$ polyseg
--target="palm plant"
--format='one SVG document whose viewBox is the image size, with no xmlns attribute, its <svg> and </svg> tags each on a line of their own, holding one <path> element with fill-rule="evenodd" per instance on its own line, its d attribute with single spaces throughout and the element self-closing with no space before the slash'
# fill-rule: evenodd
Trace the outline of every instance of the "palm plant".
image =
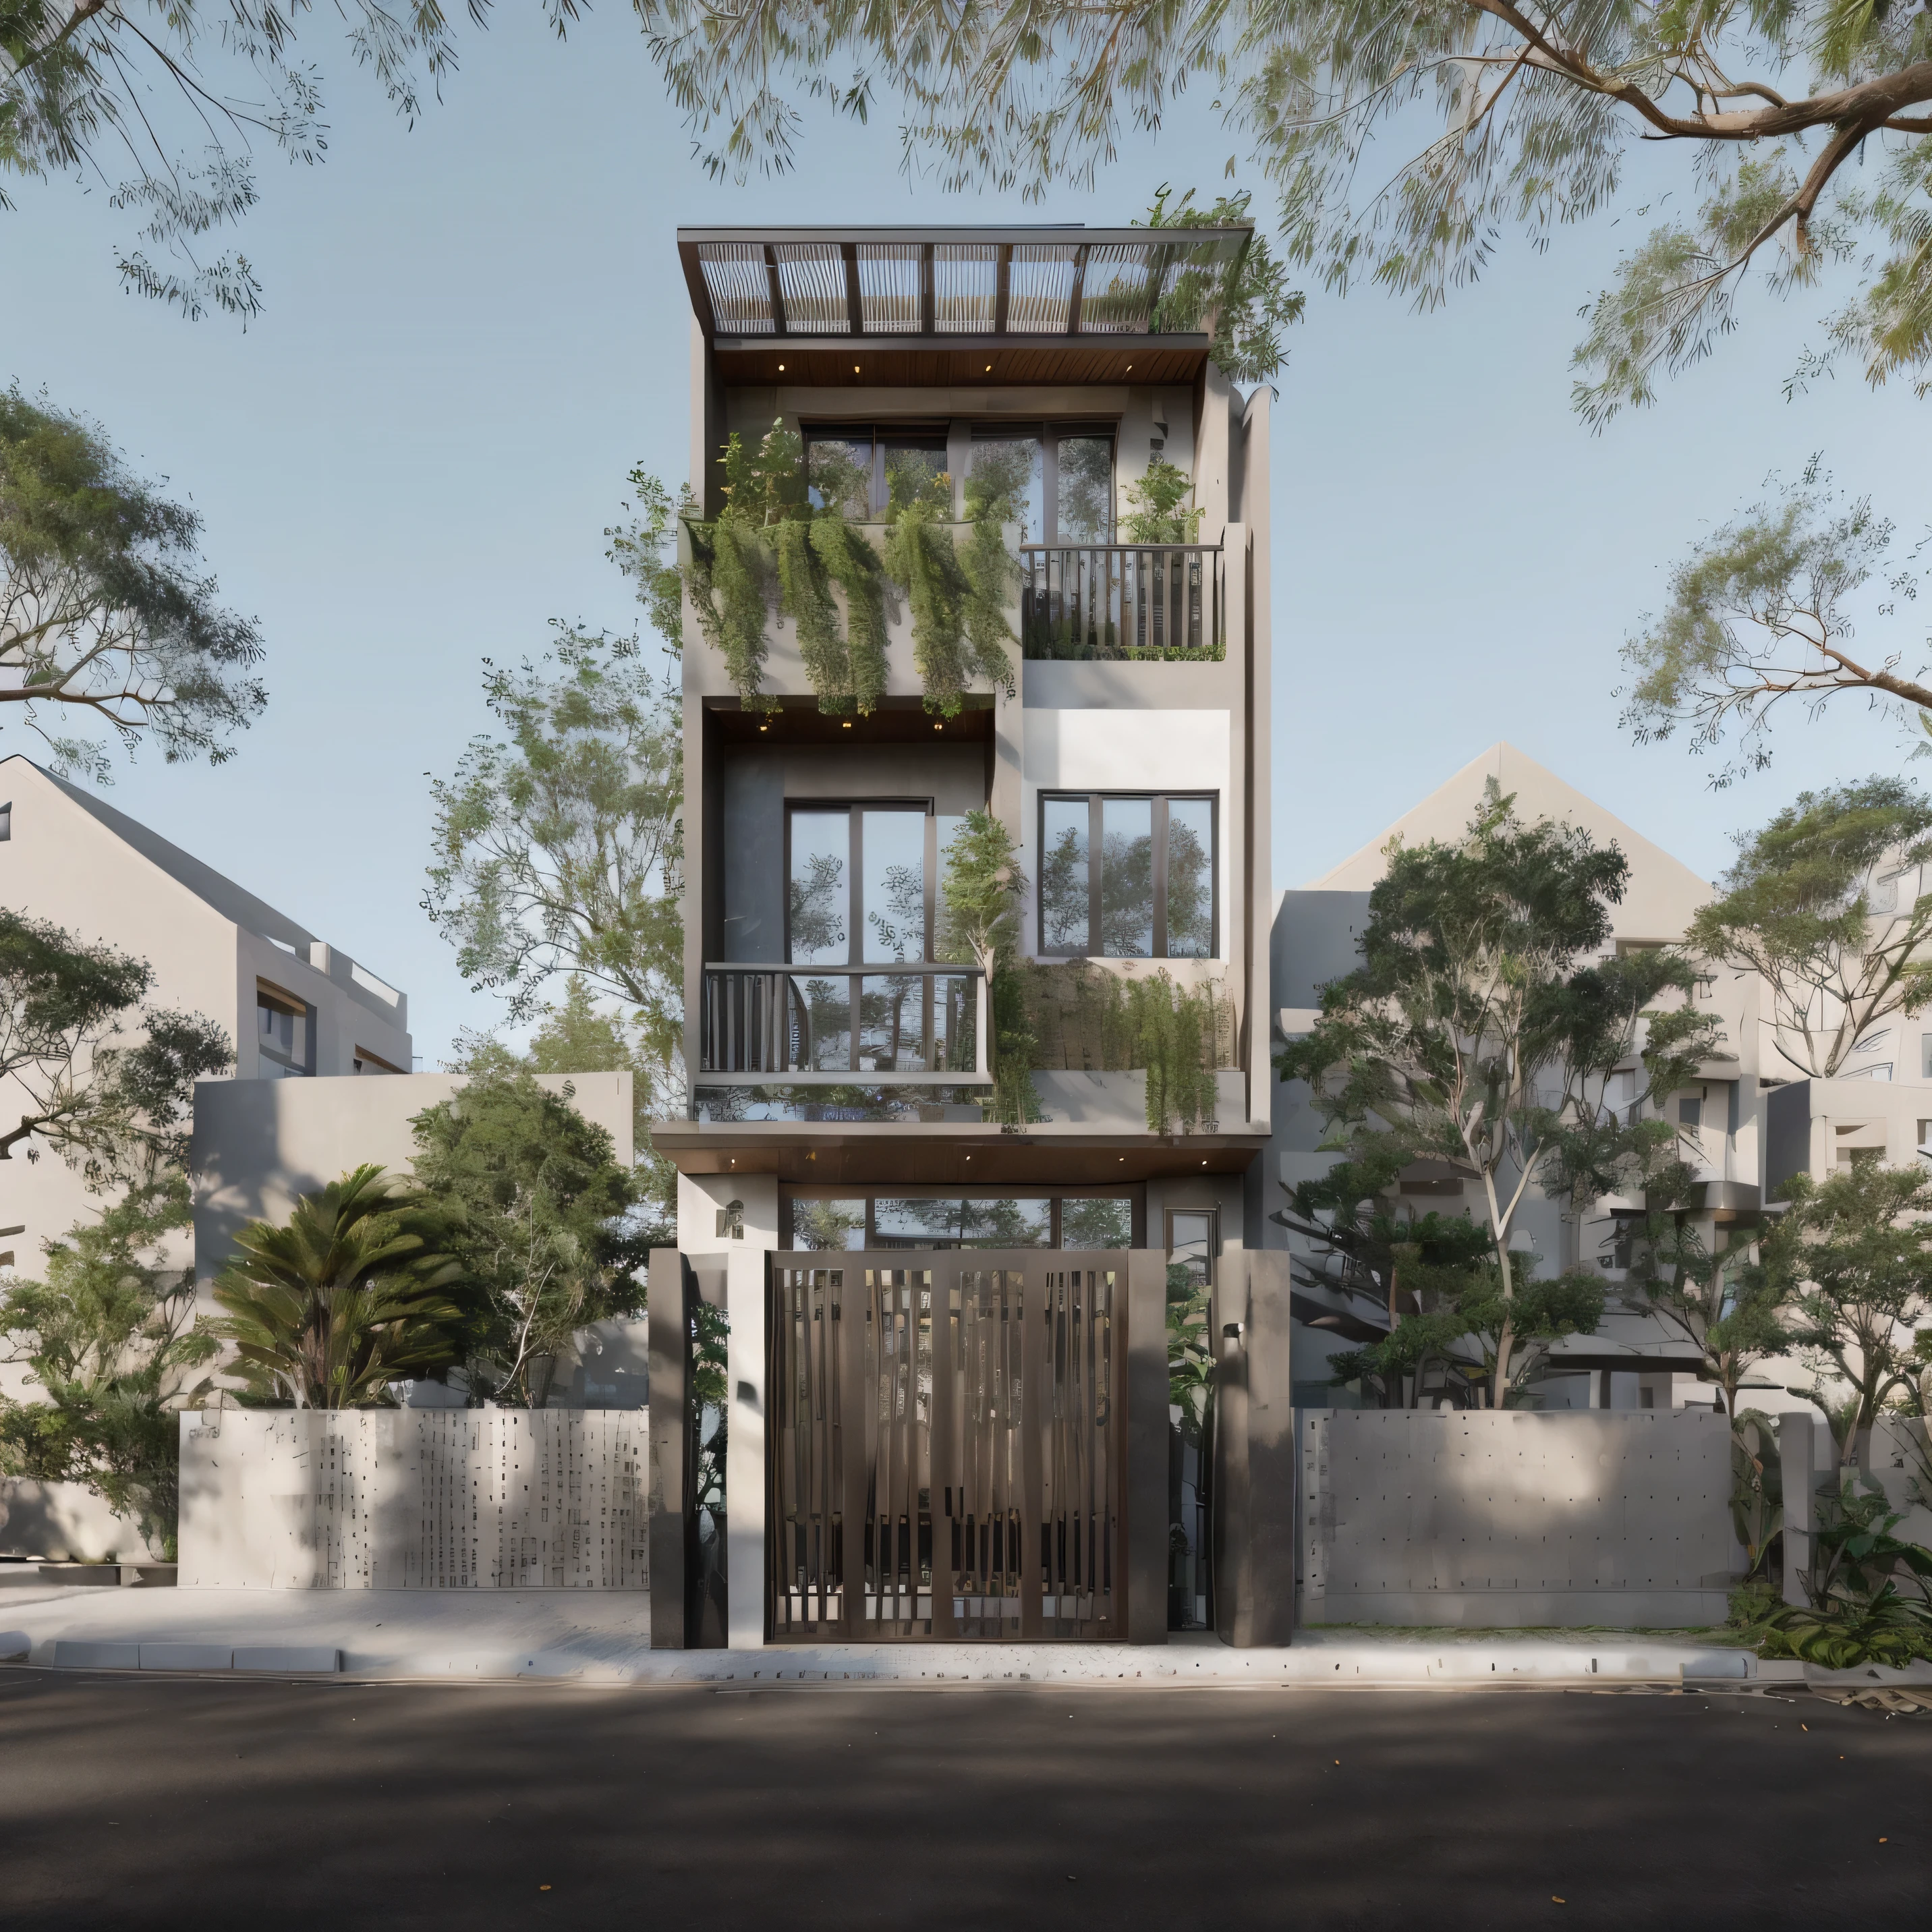
<svg viewBox="0 0 1932 1932">
<path fill-rule="evenodd" d="M 286 1400 L 298 1408 L 339 1408 L 369 1405 L 403 1371 L 446 1363 L 458 1352 L 449 1328 L 463 1314 L 443 1291 L 464 1277 L 462 1265 L 436 1246 L 436 1228 L 413 1196 L 376 1165 L 366 1164 L 297 1202 L 285 1227 L 252 1222 L 236 1238 L 242 1252 L 222 1273 L 213 1294 L 227 1315 L 211 1324 L 212 1332 L 234 1345 L 236 1369 L 259 1398 Z"/>
</svg>

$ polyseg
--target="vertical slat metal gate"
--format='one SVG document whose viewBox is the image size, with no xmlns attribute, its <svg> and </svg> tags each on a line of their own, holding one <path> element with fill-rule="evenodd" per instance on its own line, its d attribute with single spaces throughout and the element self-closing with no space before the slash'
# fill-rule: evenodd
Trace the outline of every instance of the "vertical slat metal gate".
<svg viewBox="0 0 1932 1932">
<path fill-rule="evenodd" d="M 966 1250 L 774 1256 L 772 1276 L 767 1623 L 775 1640 L 1113 1640 L 1126 1636 L 1125 1525 L 1127 1255 Z"/>
</svg>

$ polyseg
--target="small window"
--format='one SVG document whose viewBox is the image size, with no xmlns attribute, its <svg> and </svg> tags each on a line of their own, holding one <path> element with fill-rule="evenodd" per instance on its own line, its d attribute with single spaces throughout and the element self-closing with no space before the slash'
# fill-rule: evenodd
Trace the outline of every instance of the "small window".
<svg viewBox="0 0 1932 1932">
<path fill-rule="evenodd" d="M 353 1072 L 357 1076 L 398 1075 L 404 1070 L 358 1046 L 352 1058 Z"/>
<path fill-rule="evenodd" d="M 0 842 L 10 841 L 11 821 L 11 803 L 0 804 Z"/>
<path fill-rule="evenodd" d="M 1702 1103 L 1701 1097 L 1683 1097 L 1678 1101 L 1678 1116 L 1679 1126 L 1687 1130 L 1696 1130 L 1701 1128 Z"/>
<path fill-rule="evenodd" d="M 734 1198 L 717 1210 L 716 1234 L 717 1238 L 742 1240 L 745 1234 L 745 1208 L 742 1199 Z"/>
<path fill-rule="evenodd" d="M 307 1076 L 314 1071 L 312 1011 L 306 1004 L 267 986 L 257 986 L 257 1044 L 262 1076 L 269 1078 Z"/>
<path fill-rule="evenodd" d="M 1217 943 L 1215 800 L 1212 796 L 1042 795 L 1040 801 L 1039 950 L 1043 956 L 1118 958 L 1213 958 Z"/>
<path fill-rule="evenodd" d="M 1183 1300 L 1213 1285 L 1218 1240 L 1217 1214 L 1214 1209 L 1193 1210 L 1171 1210 L 1166 1214 L 1168 1300 Z"/>
</svg>

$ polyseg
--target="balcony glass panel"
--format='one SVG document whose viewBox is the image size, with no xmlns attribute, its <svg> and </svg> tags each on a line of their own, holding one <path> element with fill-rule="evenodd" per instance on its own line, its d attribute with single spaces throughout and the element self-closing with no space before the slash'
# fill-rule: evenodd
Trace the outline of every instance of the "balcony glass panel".
<svg viewBox="0 0 1932 1932">
<path fill-rule="evenodd" d="M 1080 333 L 1145 333 L 1149 325 L 1152 293 L 1150 270 L 1156 250 L 1154 244 L 1098 244 L 1090 245 L 1083 282 Z"/>
<path fill-rule="evenodd" d="M 776 326 L 772 309 L 770 278 L 761 246 L 755 244 L 715 242 L 700 244 L 698 257 L 713 313 L 717 334 L 723 335 L 773 334 Z"/>
<path fill-rule="evenodd" d="M 1153 805 L 1151 800 L 1109 797 L 1103 800 L 1100 890 L 1101 927 L 1100 952 L 1108 958 L 1151 957 L 1154 951 Z"/>
<path fill-rule="evenodd" d="M 860 950 L 865 961 L 920 960 L 926 957 L 925 812 L 910 809 L 867 809 L 862 813 L 862 893 L 865 923 Z"/>
<path fill-rule="evenodd" d="M 808 964 L 845 964 L 849 958 L 850 863 L 850 835 L 849 812 L 843 809 L 832 812 L 794 811 L 790 815 L 788 918 L 788 956 L 792 962 Z"/>
<path fill-rule="evenodd" d="M 857 266 L 863 323 L 867 334 L 917 332 L 922 326 L 920 244 L 860 243 L 857 248 Z"/>
<path fill-rule="evenodd" d="M 931 1070 L 927 1052 L 925 1018 L 925 976 L 921 975 L 866 976 L 861 982 L 859 1072 L 922 1072 Z"/>
<path fill-rule="evenodd" d="M 1111 437 L 1062 434 L 1058 440 L 1057 524 L 1053 542 L 1069 544 L 1106 544 L 1112 540 L 1113 502 L 1113 444 Z"/>
<path fill-rule="evenodd" d="M 997 320 L 998 246 L 993 244 L 941 244 L 934 248 L 934 274 L 936 328 L 940 332 L 985 334 L 994 333 Z"/>
<path fill-rule="evenodd" d="M 1213 800 L 1205 798 L 1175 798 L 1169 800 L 1166 866 L 1166 952 L 1171 957 L 1208 958 L 1214 955 L 1213 853 Z"/>
<path fill-rule="evenodd" d="M 932 1068 L 936 1072 L 971 1073 L 976 1066 L 977 982 L 967 975 L 934 975 L 932 1021 Z"/>
<path fill-rule="evenodd" d="M 1042 802 L 1042 851 L 1041 866 L 1042 950 L 1050 953 L 1081 954 L 1088 950 L 1089 905 L 1089 805 L 1085 796 L 1048 799 Z"/>
<path fill-rule="evenodd" d="M 848 334 L 851 332 L 844 265 L 840 246 L 833 243 L 809 242 L 776 244 L 773 250 L 787 328 L 790 333 L 809 335 Z"/>
<path fill-rule="evenodd" d="M 1043 533 L 1043 467 L 1041 439 L 1036 432 L 975 434 L 971 453 L 972 476 L 991 492 L 1010 496 L 1016 507 L 1022 544 L 1040 542 Z"/>
<path fill-rule="evenodd" d="M 850 1068 L 850 980 L 844 976 L 826 977 L 799 976 L 792 981 L 797 996 L 792 1006 L 792 1064 L 799 1069 L 814 1072 L 844 1072 Z"/>
</svg>

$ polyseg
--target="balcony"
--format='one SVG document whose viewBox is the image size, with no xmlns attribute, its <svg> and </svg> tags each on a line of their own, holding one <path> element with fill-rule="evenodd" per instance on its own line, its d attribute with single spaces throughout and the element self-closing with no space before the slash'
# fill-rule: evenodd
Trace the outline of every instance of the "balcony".
<svg viewBox="0 0 1932 1932">
<path fill-rule="evenodd" d="M 1025 658 L 1113 661 L 1219 658 L 1225 655 L 1224 568 L 1221 547 L 1190 544 L 1097 544 L 1076 547 L 1021 545 L 1021 636 Z"/>
<path fill-rule="evenodd" d="M 846 967 L 788 967 L 738 963 L 707 964 L 704 969 L 700 1019 L 700 1074 L 707 1085 L 754 1085 L 781 1081 L 791 1086 L 990 1085 L 986 980 L 976 966 L 895 962 Z"/>
</svg>

